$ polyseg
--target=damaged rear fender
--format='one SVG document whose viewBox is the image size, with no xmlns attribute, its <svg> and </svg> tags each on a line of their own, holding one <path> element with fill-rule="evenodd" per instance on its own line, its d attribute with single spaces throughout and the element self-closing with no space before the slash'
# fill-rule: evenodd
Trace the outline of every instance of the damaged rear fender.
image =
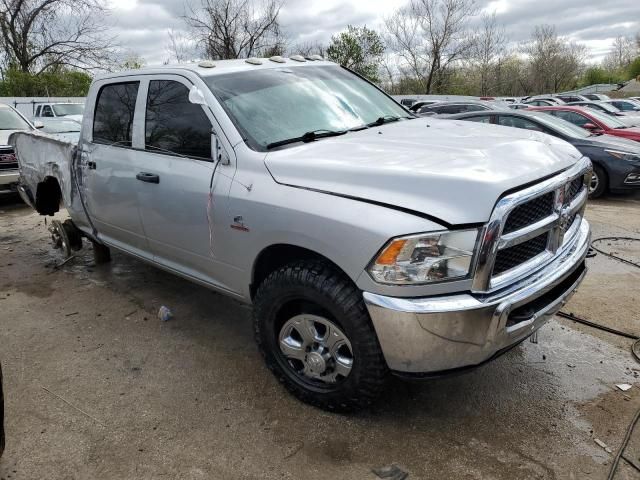
<svg viewBox="0 0 640 480">
<path fill-rule="evenodd" d="M 42 215 L 52 215 L 59 210 L 61 202 L 72 216 L 76 213 L 84 215 L 73 173 L 74 159 L 78 145 L 46 136 L 40 133 L 24 132 L 16 132 L 10 136 L 9 143 L 13 146 L 20 170 L 19 189 L 25 201 Z"/>
</svg>

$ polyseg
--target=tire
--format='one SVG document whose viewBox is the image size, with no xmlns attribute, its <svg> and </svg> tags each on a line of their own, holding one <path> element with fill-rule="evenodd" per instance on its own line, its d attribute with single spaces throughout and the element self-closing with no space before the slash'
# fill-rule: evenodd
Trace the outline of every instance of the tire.
<svg viewBox="0 0 640 480">
<path fill-rule="evenodd" d="M 340 412 L 353 412 L 370 406 L 382 392 L 388 375 L 388 369 L 361 293 L 347 277 L 326 263 L 312 260 L 304 260 L 289 264 L 273 272 L 262 282 L 256 293 L 253 312 L 256 341 L 268 367 L 293 395 L 304 402 L 329 411 Z M 304 338 L 298 333 L 306 328 L 298 328 L 298 324 L 310 327 L 305 335 L 317 339 L 323 334 L 328 340 L 309 343 L 304 347 Z M 285 344 L 293 347 L 304 360 L 287 357 L 280 346 Z M 321 366 L 318 366 L 318 354 L 322 357 Z M 295 344 L 297 337 L 300 345 Z"/>
<path fill-rule="evenodd" d="M 111 259 L 110 250 L 107 246 L 96 242 L 92 240 L 92 243 L 94 255 L 94 260 L 96 264 L 104 264 L 110 262 Z"/>
<path fill-rule="evenodd" d="M 593 169 L 592 183 L 589 187 L 589 198 L 596 198 L 600 197 L 607 191 L 608 179 L 607 175 L 603 168 L 599 166 L 594 164 Z"/>
</svg>

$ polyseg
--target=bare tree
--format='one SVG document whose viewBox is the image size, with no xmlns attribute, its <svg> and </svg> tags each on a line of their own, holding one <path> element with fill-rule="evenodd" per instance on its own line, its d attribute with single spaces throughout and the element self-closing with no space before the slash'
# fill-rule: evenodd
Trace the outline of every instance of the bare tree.
<svg viewBox="0 0 640 480">
<path fill-rule="evenodd" d="M 4 50 L 6 64 L 15 66 L 22 71 L 37 74 L 51 68 L 68 66 L 81 69 L 102 68 L 113 61 L 114 40 L 106 35 L 107 30 L 104 19 L 108 11 L 101 0 L 0 0 L 0 43 Z"/>
<path fill-rule="evenodd" d="M 421 88 L 429 92 L 426 88 L 425 78 L 428 72 L 429 60 L 422 31 L 421 31 L 419 19 L 413 15 L 410 8 L 402 8 L 390 17 L 385 20 L 385 26 L 386 30 L 385 43 L 390 50 L 394 51 L 402 62 L 399 68 L 405 75 L 412 77 L 422 85 Z"/>
<path fill-rule="evenodd" d="M 627 68 L 635 58 L 637 53 L 637 48 L 635 42 L 632 38 L 623 36 L 618 36 L 613 41 L 610 52 L 608 53 L 603 62 L 606 68 L 613 70 L 621 68 Z"/>
<path fill-rule="evenodd" d="M 495 12 L 491 15 L 483 15 L 482 20 L 482 24 L 480 29 L 471 45 L 471 57 L 473 66 L 477 69 L 479 80 L 479 92 L 481 96 L 485 96 L 491 93 L 491 89 L 490 85 L 496 86 L 497 84 L 495 77 L 505 50 L 506 40 L 504 29 L 498 26 Z"/>
<path fill-rule="evenodd" d="M 292 54 L 296 54 L 304 56 L 319 55 L 324 57 L 326 54 L 326 46 L 318 41 L 308 41 L 295 44 L 290 50 Z"/>
<path fill-rule="evenodd" d="M 554 25 L 541 25 L 534 28 L 532 39 L 522 46 L 522 50 L 529 56 L 529 67 L 533 90 L 538 93 L 551 92 L 556 92 L 573 87 L 582 68 L 586 51 L 584 46 L 558 38 Z"/>
<path fill-rule="evenodd" d="M 183 63 L 187 62 L 195 57 L 192 43 L 182 32 L 171 29 L 167 31 L 168 38 L 168 42 L 166 46 L 166 50 L 168 55 L 168 59 L 166 63 L 176 62 L 177 63 Z"/>
<path fill-rule="evenodd" d="M 251 57 L 261 52 L 277 46 L 281 40 L 281 34 L 278 19 L 281 6 L 281 0 L 265 0 L 260 3 L 250 0 L 200 0 L 199 7 L 190 6 L 184 18 L 198 43 L 203 49 L 207 57 L 213 59 L 227 59 Z"/>
<path fill-rule="evenodd" d="M 388 34 L 388 43 L 405 61 L 408 68 L 414 72 L 417 77 L 424 77 L 425 93 L 431 93 L 433 89 L 441 87 L 444 81 L 447 69 L 470 53 L 473 37 L 469 31 L 469 19 L 477 14 L 478 8 L 475 0 L 412 0 L 408 6 L 401 9 L 385 21 Z"/>
</svg>

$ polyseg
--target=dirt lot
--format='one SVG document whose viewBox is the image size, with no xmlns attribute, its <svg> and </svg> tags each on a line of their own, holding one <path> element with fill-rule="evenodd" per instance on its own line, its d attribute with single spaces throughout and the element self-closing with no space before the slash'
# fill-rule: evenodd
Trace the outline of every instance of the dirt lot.
<svg viewBox="0 0 640 480">
<path fill-rule="evenodd" d="M 61 269 L 53 268 L 62 258 L 50 248 L 43 219 L 21 205 L 6 200 L 0 204 L 0 357 L 5 377 L 7 448 L 0 464 L 1 479 L 157 479 L 375 479 L 371 468 L 396 463 L 409 473 L 409 479 L 605 479 L 613 456 L 593 441 L 599 439 L 615 452 L 634 413 L 640 406 L 640 366 L 629 354 L 631 341 L 556 318 L 540 330 L 539 344 L 525 343 L 493 363 L 469 374 L 422 383 L 392 382 L 376 408 L 354 416 L 332 415 L 297 402 L 280 387 L 264 366 L 253 341 L 248 307 L 117 253 L 109 266 L 94 266 L 90 247 Z M 566 311 L 640 335 L 640 270 L 600 256 L 589 260 L 590 274 Z M 640 197 L 619 196 L 591 203 L 587 212 L 596 236 L 623 235 L 640 238 Z M 601 246 L 640 262 L 640 246 L 604 242 Z M 640 431 L 638 427 L 626 454 L 640 462 Z M 176 318 L 163 324 L 155 316 L 161 304 L 172 308 Z M 640 478 L 640 473 L 623 464 L 615 479 Z M 620 382 L 635 385 L 624 393 L 614 386 Z"/>
</svg>

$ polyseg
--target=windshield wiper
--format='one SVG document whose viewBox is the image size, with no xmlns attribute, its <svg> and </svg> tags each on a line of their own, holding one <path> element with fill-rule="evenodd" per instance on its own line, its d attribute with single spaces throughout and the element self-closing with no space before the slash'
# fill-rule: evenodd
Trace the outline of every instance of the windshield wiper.
<svg viewBox="0 0 640 480">
<path fill-rule="evenodd" d="M 399 117 L 391 115 L 386 115 L 380 117 L 374 121 L 368 124 L 367 123 L 367 127 L 381 126 L 387 123 L 390 123 L 395 122 L 401 119 L 402 118 L 407 118 L 405 117 Z"/>
<path fill-rule="evenodd" d="M 282 140 L 274 142 L 267 144 L 266 148 L 270 149 L 289 144 L 294 143 L 302 142 L 306 143 L 314 141 L 318 139 L 323 138 L 344 135 L 349 131 L 347 130 L 341 130 L 337 131 L 322 129 L 311 131 L 305 133 L 301 136 Z"/>
</svg>

